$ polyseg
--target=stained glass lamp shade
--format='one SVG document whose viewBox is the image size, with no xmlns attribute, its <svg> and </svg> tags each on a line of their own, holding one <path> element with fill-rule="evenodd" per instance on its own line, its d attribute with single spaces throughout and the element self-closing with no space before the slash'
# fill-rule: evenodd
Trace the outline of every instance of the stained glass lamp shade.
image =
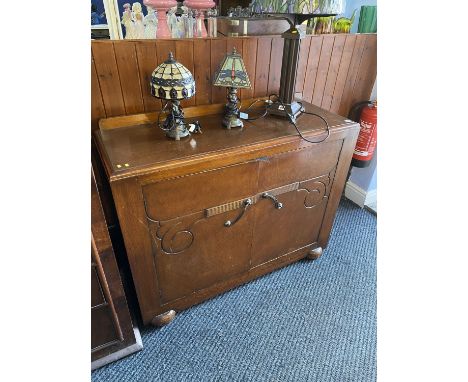
<svg viewBox="0 0 468 382">
<path fill-rule="evenodd" d="M 244 63 L 241 56 L 237 53 L 235 47 L 232 53 L 227 55 L 226 56 L 221 66 L 221 70 L 217 73 L 214 84 L 216 86 L 240 88 L 251 88 L 250 80 L 246 71 Z"/>
<path fill-rule="evenodd" d="M 195 82 L 192 75 L 188 69 L 174 59 L 172 53 L 169 53 L 169 58 L 157 67 L 152 73 L 151 86 L 151 94 L 158 98 L 168 100 L 180 100 L 192 97 L 195 93 Z"/>
</svg>

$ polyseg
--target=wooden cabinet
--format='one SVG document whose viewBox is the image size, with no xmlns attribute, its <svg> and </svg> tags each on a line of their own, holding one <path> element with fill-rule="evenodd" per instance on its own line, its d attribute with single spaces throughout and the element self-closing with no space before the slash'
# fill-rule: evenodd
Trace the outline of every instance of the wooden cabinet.
<svg viewBox="0 0 468 382">
<path fill-rule="evenodd" d="M 316 258 L 327 244 L 337 206 L 342 192 L 359 128 L 358 124 L 306 103 L 306 110 L 324 115 L 330 125 L 330 137 L 321 143 L 309 143 L 299 137 L 293 126 L 283 119 L 269 116 L 246 124 L 243 130 L 226 130 L 221 127 L 221 114 L 204 115 L 208 108 L 188 108 L 186 114 L 197 115 L 204 132 L 180 141 L 167 140 L 154 123 L 155 113 L 102 120 L 101 129 L 95 132 L 96 143 L 110 182 L 144 322 L 158 324 L 166 322 L 173 316 L 168 312 L 181 310 L 280 267 L 305 257 Z M 324 123 L 312 114 L 298 117 L 298 126 L 307 138 L 318 142 L 326 136 Z"/>
<path fill-rule="evenodd" d="M 132 327 L 132 323 L 114 254 L 110 238 L 107 229 L 96 183 L 93 172 L 92 171 L 91 188 L 92 221 L 91 244 L 91 347 L 92 369 L 96 368 L 142 349 L 142 344 L 138 329 Z"/>
</svg>

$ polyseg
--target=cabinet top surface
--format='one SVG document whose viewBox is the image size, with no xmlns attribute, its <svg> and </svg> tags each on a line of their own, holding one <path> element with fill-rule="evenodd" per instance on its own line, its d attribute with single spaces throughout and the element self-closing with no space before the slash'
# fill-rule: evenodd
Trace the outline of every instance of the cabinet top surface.
<svg viewBox="0 0 468 382">
<path fill-rule="evenodd" d="M 269 116 L 252 121 L 244 121 L 243 129 L 235 128 L 229 130 L 222 127 L 222 114 L 213 114 L 197 117 L 186 118 L 187 124 L 197 120 L 201 123 L 202 134 L 195 134 L 177 141 L 167 138 L 164 131 L 158 128 L 155 122 L 139 124 L 126 117 L 131 122 L 119 128 L 96 130 L 95 136 L 100 153 L 110 177 L 118 178 L 130 176 L 142 171 L 155 170 L 167 163 L 177 161 L 186 162 L 196 158 L 207 158 L 214 154 L 227 152 L 246 151 L 260 145 L 267 147 L 291 140 L 301 140 L 294 127 L 286 118 Z M 301 114 L 297 119 L 296 123 L 299 129 L 308 139 L 319 141 L 326 137 L 326 124 L 318 117 L 313 115 Z M 358 126 L 356 123 L 338 115 L 326 111 L 313 105 L 303 102 L 306 111 L 316 113 L 324 117 L 328 121 L 331 133 L 339 130 Z M 259 116 L 259 110 L 252 112 L 251 117 Z"/>
</svg>

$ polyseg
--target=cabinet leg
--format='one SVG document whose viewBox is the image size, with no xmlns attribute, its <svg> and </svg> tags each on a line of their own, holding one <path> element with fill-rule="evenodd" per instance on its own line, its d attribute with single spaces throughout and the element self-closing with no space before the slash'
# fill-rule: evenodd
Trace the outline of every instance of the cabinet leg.
<svg viewBox="0 0 468 382">
<path fill-rule="evenodd" d="M 164 326 L 168 324 L 175 318 L 176 314 L 177 313 L 173 310 L 169 310 L 169 311 L 156 316 L 151 320 L 151 323 L 155 326 L 160 327 Z"/>
<path fill-rule="evenodd" d="M 322 247 L 317 247 L 310 250 L 307 256 L 307 258 L 311 260 L 315 260 L 319 258 L 322 255 L 322 251 L 323 253 Z"/>
</svg>

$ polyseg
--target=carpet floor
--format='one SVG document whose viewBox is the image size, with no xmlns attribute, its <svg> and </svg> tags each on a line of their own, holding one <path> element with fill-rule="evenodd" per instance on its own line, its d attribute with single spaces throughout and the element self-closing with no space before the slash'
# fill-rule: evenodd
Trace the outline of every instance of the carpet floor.
<svg viewBox="0 0 468 382">
<path fill-rule="evenodd" d="M 142 330 L 143 350 L 93 372 L 92 381 L 132 382 L 137 381 L 227 381 L 284 382 L 288 381 L 347 382 L 370 382 L 376 380 L 376 216 L 344 199 L 340 203 L 329 244 L 322 257 L 314 262 L 303 260 L 179 313 L 171 324 L 161 329 L 147 327 Z"/>
</svg>

